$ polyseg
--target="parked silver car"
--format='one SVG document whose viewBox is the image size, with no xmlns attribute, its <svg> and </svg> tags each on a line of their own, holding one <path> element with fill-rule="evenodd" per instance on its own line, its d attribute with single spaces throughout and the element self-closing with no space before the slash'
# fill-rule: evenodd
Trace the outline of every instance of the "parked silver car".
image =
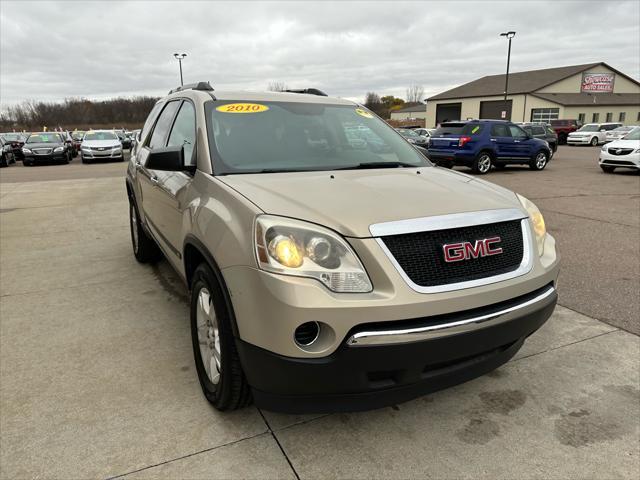
<svg viewBox="0 0 640 480">
<path fill-rule="evenodd" d="M 108 160 L 123 161 L 124 159 L 122 144 L 117 134 L 111 130 L 92 130 L 85 133 L 81 145 L 81 153 L 82 163 L 90 163 L 95 160 Z"/>
</svg>

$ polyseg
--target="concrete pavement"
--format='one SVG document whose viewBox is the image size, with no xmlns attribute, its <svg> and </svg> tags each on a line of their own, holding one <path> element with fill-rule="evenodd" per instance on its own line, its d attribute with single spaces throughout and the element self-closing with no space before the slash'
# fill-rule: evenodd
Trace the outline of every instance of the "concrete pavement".
<svg viewBox="0 0 640 480">
<path fill-rule="evenodd" d="M 202 397 L 193 364 L 185 289 L 165 262 L 153 267 L 136 264 L 131 252 L 124 181 L 122 177 L 0 184 L 0 478 L 331 478 L 638 478 L 640 474 L 640 342 L 637 336 L 561 306 L 548 323 L 527 342 L 516 358 L 495 372 L 472 382 L 391 408 L 356 414 L 298 416 L 261 412 L 253 406 L 230 414 L 217 413 Z M 576 286 L 567 281 L 561 285 L 561 304 Z"/>
</svg>

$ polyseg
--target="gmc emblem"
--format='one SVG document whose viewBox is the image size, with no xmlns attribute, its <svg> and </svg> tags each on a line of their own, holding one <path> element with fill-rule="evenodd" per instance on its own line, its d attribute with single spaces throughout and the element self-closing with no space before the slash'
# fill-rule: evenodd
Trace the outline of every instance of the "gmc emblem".
<svg viewBox="0 0 640 480">
<path fill-rule="evenodd" d="M 504 253 L 502 247 L 492 247 L 493 244 L 501 242 L 501 237 L 496 236 L 480 240 L 476 240 L 474 245 L 470 242 L 464 242 L 448 244 L 443 245 L 443 249 L 445 262 L 449 263 L 495 255 Z"/>
</svg>

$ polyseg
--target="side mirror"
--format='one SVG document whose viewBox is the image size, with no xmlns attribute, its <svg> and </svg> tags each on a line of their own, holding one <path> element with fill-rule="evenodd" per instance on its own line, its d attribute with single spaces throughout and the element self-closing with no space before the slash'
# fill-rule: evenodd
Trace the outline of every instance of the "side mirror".
<svg viewBox="0 0 640 480">
<path fill-rule="evenodd" d="M 184 161 L 184 153 L 183 146 L 173 146 L 171 147 L 157 148 L 150 151 L 146 161 L 145 167 L 150 170 L 171 171 L 181 171 L 190 170 L 190 167 L 186 167 Z"/>
</svg>

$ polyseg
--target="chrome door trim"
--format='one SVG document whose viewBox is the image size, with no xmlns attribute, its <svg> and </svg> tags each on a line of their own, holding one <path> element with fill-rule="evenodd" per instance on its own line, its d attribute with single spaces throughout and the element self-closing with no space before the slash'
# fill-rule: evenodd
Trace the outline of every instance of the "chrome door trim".
<svg viewBox="0 0 640 480">
<path fill-rule="evenodd" d="M 533 311 L 556 292 L 554 286 L 549 286 L 546 290 L 535 297 L 519 304 L 487 314 L 456 321 L 435 325 L 405 329 L 389 330 L 374 330 L 355 333 L 347 339 L 346 344 L 352 347 L 379 345 L 386 345 L 422 341 L 459 333 L 472 329 L 485 327 L 497 324 L 514 318 L 516 313 L 523 311 Z"/>
<path fill-rule="evenodd" d="M 373 225 L 369 229 L 373 232 L 386 231 L 396 231 L 404 233 L 410 233 L 495 223 L 502 221 L 515 220 L 521 219 L 521 228 L 523 240 L 523 255 L 520 265 L 513 271 L 501 274 L 468 281 L 432 286 L 421 286 L 413 282 L 396 260 L 381 238 L 376 236 L 375 240 L 405 282 L 415 291 L 419 293 L 440 293 L 476 287 L 508 280 L 529 273 L 533 267 L 533 257 L 532 253 L 536 247 L 533 242 L 528 219 L 523 213 L 516 209 L 507 209 L 482 212 L 468 213 L 439 217 L 428 217 L 424 219 L 416 219 L 419 229 L 411 230 L 406 221 L 388 223 L 402 223 L 396 227 L 386 224 L 378 224 L 386 227 L 380 228 Z"/>
</svg>

